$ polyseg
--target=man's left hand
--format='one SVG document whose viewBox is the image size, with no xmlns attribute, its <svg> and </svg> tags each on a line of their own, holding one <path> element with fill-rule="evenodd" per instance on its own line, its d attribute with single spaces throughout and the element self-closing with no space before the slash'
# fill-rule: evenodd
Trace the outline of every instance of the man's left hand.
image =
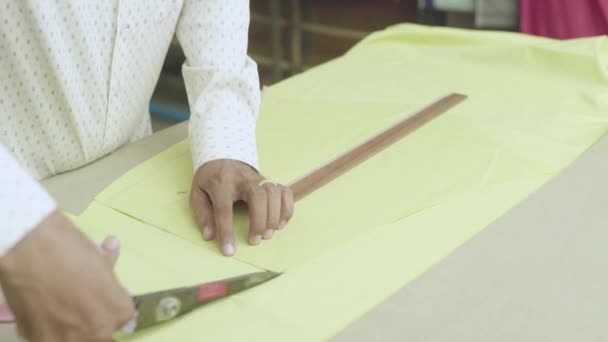
<svg viewBox="0 0 608 342">
<path fill-rule="evenodd" d="M 205 240 L 211 240 L 217 237 L 223 254 L 229 257 L 235 253 L 235 246 L 233 230 L 233 207 L 235 202 L 240 201 L 246 202 L 248 207 L 250 223 L 249 232 L 249 244 L 258 245 L 262 239 L 271 239 L 275 230 L 284 228 L 292 216 L 294 209 L 292 192 L 290 188 L 265 180 L 254 168 L 240 161 L 227 159 L 222 159 L 209 162 L 199 167 L 194 176 L 190 198 L 190 203 L 199 226 Z"/>
</svg>

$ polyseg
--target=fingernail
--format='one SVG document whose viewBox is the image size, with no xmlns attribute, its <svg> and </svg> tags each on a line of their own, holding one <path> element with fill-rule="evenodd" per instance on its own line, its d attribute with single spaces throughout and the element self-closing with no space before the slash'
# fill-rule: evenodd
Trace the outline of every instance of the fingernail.
<svg viewBox="0 0 608 342">
<path fill-rule="evenodd" d="M 278 227 L 276 228 L 280 230 L 282 229 L 286 226 L 287 222 L 285 221 L 281 221 Z"/>
<path fill-rule="evenodd" d="M 267 240 L 272 238 L 273 234 L 273 229 L 267 229 L 264 233 L 264 239 L 266 239 Z"/>
<path fill-rule="evenodd" d="M 111 236 L 107 238 L 104 244 L 104 248 L 114 251 L 119 249 L 120 247 L 120 241 L 117 237 L 113 236 Z"/>
<path fill-rule="evenodd" d="M 250 244 L 256 246 L 254 245 L 259 245 L 262 239 L 261 235 L 257 235 L 257 234 L 251 237 L 250 238 Z"/>
<path fill-rule="evenodd" d="M 212 237 L 213 232 L 211 228 L 207 226 L 205 226 L 203 230 L 203 238 L 206 240 L 210 240 Z"/>
<path fill-rule="evenodd" d="M 223 245 L 223 251 L 226 256 L 232 256 L 235 252 L 234 246 L 230 243 Z"/>
</svg>

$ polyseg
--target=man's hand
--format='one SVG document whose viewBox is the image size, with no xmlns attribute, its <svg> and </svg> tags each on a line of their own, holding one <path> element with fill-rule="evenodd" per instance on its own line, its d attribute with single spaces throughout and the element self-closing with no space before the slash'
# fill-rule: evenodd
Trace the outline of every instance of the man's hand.
<svg viewBox="0 0 608 342">
<path fill-rule="evenodd" d="M 228 159 L 211 161 L 205 164 L 196 171 L 193 181 L 190 202 L 197 221 L 203 232 L 204 240 L 213 240 L 217 235 L 223 255 L 230 256 L 235 253 L 235 248 L 233 232 L 233 206 L 235 202 L 241 201 L 247 202 L 250 220 L 249 239 L 250 245 L 258 245 L 262 239 L 271 239 L 275 229 L 282 229 L 293 215 L 293 195 L 290 188 L 270 182 L 264 182 L 264 178 L 251 167 L 243 162 Z"/>
<path fill-rule="evenodd" d="M 118 254 L 118 239 L 107 239 L 102 246 L 106 254 L 102 255 L 96 246 L 85 238 L 70 222 L 56 211 L 32 231 L 0 260 L 0 279 L 7 301 L 16 317 L 19 335 L 31 341 L 73 342 L 90 341 L 112 341 L 112 335 L 134 316 L 134 305 L 127 293 L 117 282 L 113 274 L 112 268 Z"/>
</svg>

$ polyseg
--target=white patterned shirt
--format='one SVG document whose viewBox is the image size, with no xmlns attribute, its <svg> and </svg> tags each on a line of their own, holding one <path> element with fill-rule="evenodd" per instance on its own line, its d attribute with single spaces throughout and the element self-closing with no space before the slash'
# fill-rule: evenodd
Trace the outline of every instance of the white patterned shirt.
<svg viewBox="0 0 608 342">
<path fill-rule="evenodd" d="M 54 202 L 35 181 L 62 172 L 82 166 L 150 133 L 151 129 L 148 105 L 173 35 L 177 36 L 187 58 L 182 70 L 186 85 L 191 112 L 189 131 L 195 168 L 214 159 L 236 159 L 257 167 L 255 128 L 260 99 L 259 84 L 256 64 L 246 55 L 249 18 L 249 2 L 245 0 L 75 0 L 62 1 L 45 0 L 1 0 L 0 5 L 0 220 L 0 257 L 55 208 Z"/>
</svg>

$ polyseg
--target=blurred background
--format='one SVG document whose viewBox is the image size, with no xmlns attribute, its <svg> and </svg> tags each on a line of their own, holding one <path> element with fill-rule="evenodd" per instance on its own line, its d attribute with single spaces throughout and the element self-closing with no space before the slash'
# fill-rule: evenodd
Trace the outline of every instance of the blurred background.
<svg viewBox="0 0 608 342">
<path fill-rule="evenodd" d="M 608 0 L 250 0 L 251 18 L 249 37 L 249 55 L 257 62 L 262 85 L 269 85 L 339 56 L 368 34 L 394 24 L 407 22 L 421 24 L 467 28 L 517 31 L 561 39 L 581 37 L 608 33 Z M 185 59 L 178 42 L 174 39 L 168 54 L 150 106 L 154 131 L 188 119 L 188 105 L 185 89 L 181 75 L 181 66 Z"/>
</svg>

